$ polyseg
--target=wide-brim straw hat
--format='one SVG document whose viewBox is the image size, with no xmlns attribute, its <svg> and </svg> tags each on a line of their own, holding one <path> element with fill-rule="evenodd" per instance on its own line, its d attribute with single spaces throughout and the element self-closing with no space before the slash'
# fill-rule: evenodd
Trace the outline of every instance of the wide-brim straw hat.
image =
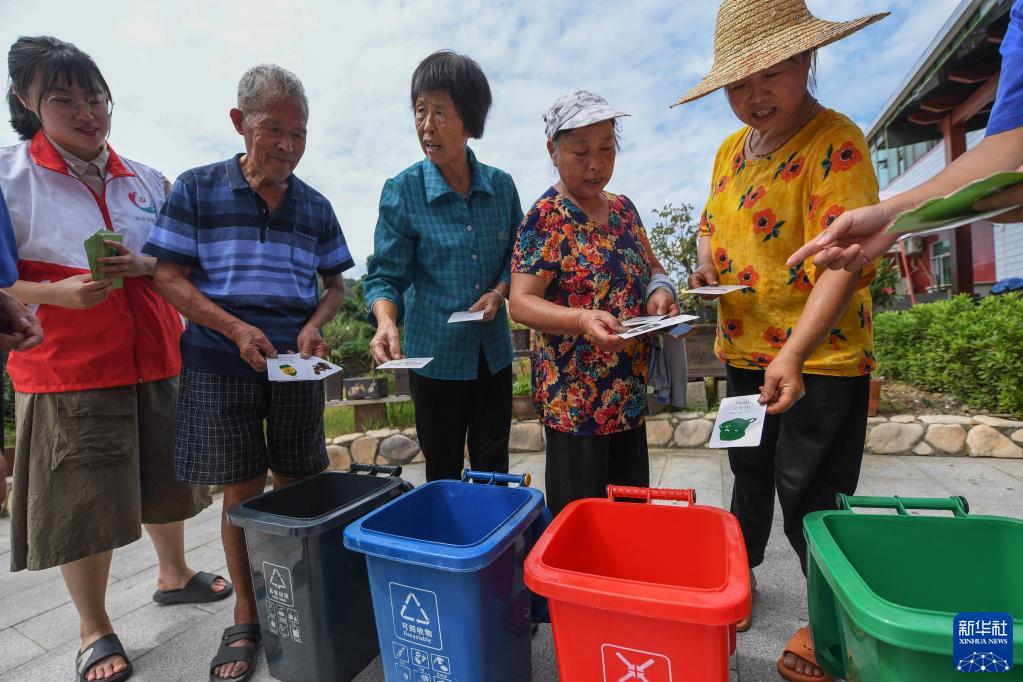
<svg viewBox="0 0 1023 682">
<path fill-rule="evenodd" d="M 833 22 L 817 18 L 809 11 L 804 0 L 723 0 L 717 15 L 715 31 L 713 66 L 708 74 L 672 106 L 690 102 L 803 52 L 830 44 L 888 16 L 887 12 L 874 14 L 845 22 Z"/>
</svg>

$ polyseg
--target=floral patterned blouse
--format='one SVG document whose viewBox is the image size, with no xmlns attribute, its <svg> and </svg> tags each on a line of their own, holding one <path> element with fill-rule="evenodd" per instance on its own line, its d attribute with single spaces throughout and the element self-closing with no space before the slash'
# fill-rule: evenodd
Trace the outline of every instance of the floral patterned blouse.
<svg viewBox="0 0 1023 682">
<path fill-rule="evenodd" d="M 845 210 L 878 203 L 878 186 L 861 129 L 842 114 L 824 108 L 784 147 L 764 159 L 746 159 L 742 151 L 749 128 L 745 127 L 726 138 L 715 158 L 712 190 L 701 219 L 700 235 L 710 237 L 713 256 L 721 284 L 745 284 L 751 287 L 718 298 L 718 322 L 715 349 L 721 360 L 737 368 L 756 369 L 766 367 L 789 337 L 820 274 L 810 260 L 789 269 L 785 262 L 789 254 L 832 223 Z M 823 344 L 805 361 L 805 373 L 839 376 L 868 375 L 876 366 L 872 329 L 872 304 L 867 286 L 874 276 L 873 268 L 864 273 L 850 303 Z"/>
<path fill-rule="evenodd" d="M 565 307 L 605 310 L 620 319 L 645 315 L 644 298 L 651 271 L 644 247 L 646 236 L 636 208 L 627 197 L 605 193 L 609 206 L 608 225 L 593 222 L 572 202 L 552 187 L 540 197 L 525 217 L 519 231 L 511 268 L 512 272 L 536 275 L 549 281 L 544 298 Z M 618 354 L 598 350 L 582 335 L 536 334 L 532 350 L 533 398 L 542 422 L 555 430 L 581 436 L 605 435 L 636 428 L 643 424 L 651 343 L 648 334 L 635 338 Z"/>
</svg>

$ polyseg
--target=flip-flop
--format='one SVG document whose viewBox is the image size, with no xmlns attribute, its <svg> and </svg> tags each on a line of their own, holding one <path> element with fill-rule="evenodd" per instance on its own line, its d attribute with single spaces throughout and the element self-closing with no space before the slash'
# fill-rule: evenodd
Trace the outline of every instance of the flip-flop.
<svg viewBox="0 0 1023 682">
<path fill-rule="evenodd" d="M 808 627 L 801 627 L 793 634 L 777 662 L 778 671 L 782 678 L 791 682 L 834 682 L 834 678 L 826 674 L 818 663 L 813 649 L 811 633 Z M 800 673 L 793 669 L 785 666 L 784 661 L 785 656 L 790 653 L 822 670 L 822 675 L 811 675 Z"/>
<path fill-rule="evenodd" d="M 755 603 L 757 591 L 757 584 L 756 579 L 752 572 L 750 573 L 751 581 L 751 611 L 750 615 L 736 623 L 735 628 L 736 632 L 745 632 L 749 630 L 751 626 L 752 616 L 752 605 Z"/>
<path fill-rule="evenodd" d="M 221 643 L 215 656 L 211 661 L 209 668 L 209 682 L 244 682 L 250 678 L 254 672 L 256 652 L 261 643 L 261 631 L 259 623 L 243 623 L 228 627 L 223 631 Z M 248 664 L 246 670 L 241 676 L 225 678 L 217 676 L 215 672 L 216 668 L 222 665 L 237 662 L 244 662 Z M 255 640 L 255 644 L 250 643 L 237 647 L 232 647 L 228 645 L 244 639 L 250 639 Z"/>
<path fill-rule="evenodd" d="M 131 677 L 133 672 L 133 667 L 125 652 L 125 651 L 116 634 L 110 633 L 94 641 L 84 651 L 80 651 L 76 657 L 76 674 L 79 682 L 86 682 L 86 676 L 90 670 L 103 660 L 112 656 L 117 655 L 123 658 L 127 666 L 123 671 L 111 677 L 105 679 L 104 682 L 120 682 Z"/>
<path fill-rule="evenodd" d="M 233 594 L 233 585 L 225 580 L 227 584 L 225 588 L 219 592 L 212 589 L 213 583 L 218 579 L 223 579 L 222 576 L 216 575 L 203 571 L 198 571 L 182 589 L 165 591 L 157 590 L 152 597 L 154 602 L 165 605 L 215 602 L 223 599 Z"/>
</svg>

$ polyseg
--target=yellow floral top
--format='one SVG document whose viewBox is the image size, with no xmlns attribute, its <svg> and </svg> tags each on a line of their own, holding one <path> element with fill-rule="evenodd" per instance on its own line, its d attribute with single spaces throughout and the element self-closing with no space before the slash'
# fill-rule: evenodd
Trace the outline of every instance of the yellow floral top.
<svg viewBox="0 0 1023 682">
<path fill-rule="evenodd" d="M 751 287 L 718 298 L 718 324 L 715 349 L 721 360 L 737 368 L 765 368 L 791 335 L 819 274 L 810 260 L 790 269 L 785 262 L 789 254 L 823 229 L 845 210 L 878 203 L 878 185 L 861 130 L 844 115 L 825 108 L 785 145 L 766 159 L 745 159 L 742 146 L 750 129 L 745 127 L 726 138 L 715 158 L 712 190 L 701 219 L 700 234 L 711 238 L 712 255 L 722 284 L 745 284 Z M 805 373 L 839 376 L 867 375 L 876 367 L 872 329 L 872 308 L 868 285 L 875 273 L 865 271 L 850 303 L 823 344 L 805 361 Z"/>
</svg>

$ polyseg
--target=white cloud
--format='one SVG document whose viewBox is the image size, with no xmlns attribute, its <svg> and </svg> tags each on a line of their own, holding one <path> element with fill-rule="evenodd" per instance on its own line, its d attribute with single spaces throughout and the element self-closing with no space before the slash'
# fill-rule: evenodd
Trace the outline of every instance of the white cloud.
<svg viewBox="0 0 1023 682">
<path fill-rule="evenodd" d="M 469 2 L 256 2 L 82 3 L 63 0 L 44 3 L 4 3 L 0 10 L 0 44 L 8 46 L 20 35 L 50 34 L 73 42 L 96 58 L 118 101 L 111 142 L 120 153 L 159 168 L 172 178 L 184 170 L 229 156 L 242 146 L 227 117 L 240 73 L 251 64 L 273 60 L 301 76 L 311 99 L 309 147 L 297 173 L 332 200 L 359 264 L 370 254 L 380 188 L 384 181 L 420 158 L 408 102 L 408 82 L 417 62 L 435 49 L 451 48 L 476 58 L 489 76 L 495 101 L 484 139 L 472 144 L 480 160 L 511 172 L 526 208 L 555 178 L 546 155 L 541 114 L 554 98 L 575 87 L 591 88 L 634 116 L 624 121 L 624 145 L 610 189 L 630 195 L 645 217 L 667 202 L 694 204 L 698 213 L 705 201 L 714 153 L 724 135 L 739 126 L 720 94 L 670 111 L 668 106 L 711 67 L 715 3 L 662 0 L 630 4 L 618 2 L 517 3 Z M 809 0 L 812 12 L 839 21 L 875 11 L 892 11 L 894 16 L 820 52 L 819 99 L 867 126 L 955 6 L 955 0 L 830 2 Z M 12 130 L 0 128 L 0 145 L 17 141 Z"/>
</svg>

